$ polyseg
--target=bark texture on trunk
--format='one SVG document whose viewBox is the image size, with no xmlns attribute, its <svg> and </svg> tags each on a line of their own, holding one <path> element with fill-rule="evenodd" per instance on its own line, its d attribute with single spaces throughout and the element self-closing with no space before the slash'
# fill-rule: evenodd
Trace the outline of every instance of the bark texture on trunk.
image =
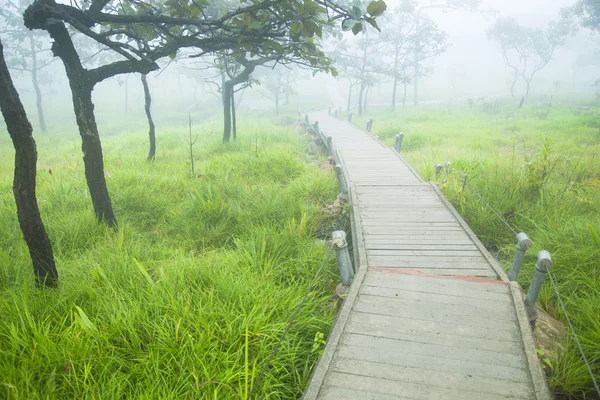
<svg viewBox="0 0 600 400">
<path fill-rule="evenodd" d="M 30 49 L 32 56 L 32 65 L 31 70 L 32 82 L 36 96 L 36 105 L 38 116 L 39 123 L 41 131 L 45 133 L 47 132 L 44 113 L 42 103 L 42 98 L 41 91 L 39 87 L 37 72 L 38 68 L 37 57 L 33 35 L 30 32 L 29 37 L 30 45 Z"/>
<path fill-rule="evenodd" d="M 361 83 L 361 87 L 360 88 L 358 101 L 359 109 L 359 116 L 362 116 L 363 114 L 363 96 L 365 88 L 365 87 L 364 83 Z"/>
<path fill-rule="evenodd" d="M 18 220 L 25 240 L 28 246 L 33 265 L 37 286 L 54 287 L 58 286 L 58 274 L 55 263 L 51 244 L 40 215 L 36 197 L 36 175 L 37 153 L 36 146 L 32 133 L 32 128 L 10 76 L 4 59 L 2 43 L 0 41 L 0 107 L 15 149 L 15 166 L 13 190 L 17 207 Z"/>
<path fill-rule="evenodd" d="M 147 159 L 149 162 L 154 161 L 155 157 L 156 148 L 155 133 L 155 125 L 152 117 L 151 110 L 151 104 L 152 100 L 149 88 L 147 81 L 147 74 L 141 74 L 141 79 L 144 91 L 145 105 L 145 112 L 147 117 L 149 128 L 149 151 Z"/>
<path fill-rule="evenodd" d="M 235 141 L 237 138 L 237 126 L 236 111 L 235 92 L 236 91 L 232 90 L 231 97 L 231 106 L 232 126 L 233 140 Z"/>
<path fill-rule="evenodd" d="M 72 95 L 76 120 L 82 140 L 82 147 L 86 178 L 96 216 L 99 222 L 106 222 L 109 226 L 116 227 L 117 221 L 115 217 L 106 183 L 102 149 L 94 112 L 94 106 L 92 100 L 92 92 L 95 82 L 90 78 L 89 73 L 82 65 L 69 34 L 63 23 L 56 23 L 47 29 L 54 41 L 52 48 L 53 53 L 61 59 L 65 67 Z"/>
<path fill-rule="evenodd" d="M 231 121 L 231 95 L 233 90 L 233 86 L 231 80 L 226 82 L 222 88 L 222 96 L 224 116 L 224 122 L 223 143 L 229 142 L 231 137 L 231 130 L 232 126 Z"/>
</svg>

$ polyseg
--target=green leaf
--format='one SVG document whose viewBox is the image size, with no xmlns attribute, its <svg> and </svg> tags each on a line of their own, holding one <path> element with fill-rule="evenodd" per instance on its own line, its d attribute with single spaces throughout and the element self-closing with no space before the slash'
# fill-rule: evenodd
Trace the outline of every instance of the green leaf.
<svg viewBox="0 0 600 400">
<path fill-rule="evenodd" d="M 375 19 L 371 18 L 367 18 L 366 20 L 371 26 L 379 31 L 381 31 L 380 27 L 378 25 Z"/>
<path fill-rule="evenodd" d="M 358 21 L 354 19 L 348 18 L 342 21 L 342 30 L 344 31 L 348 31 L 352 30 L 355 25 Z"/>
<path fill-rule="evenodd" d="M 373 1 L 369 4 L 367 8 L 367 12 L 372 16 L 375 17 L 381 15 L 387 8 L 385 1 L 381 0 L 376 0 L 378 1 Z"/>
<path fill-rule="evenodd" d="M 356 19 L 360 19 L 362 16 L 362 10 L 358 7 L 357 6 L 353 6 L 352 9 L 354 16 Z"/>
<path fill-rule="evenodd" d="M 74 316 L 77 323 L 86 333 L 91 334 L 97 334 L 98 330 L 94 323 L 90 320 L 86 314 L 79 306 L 75 306 L 77 312 Z"/>
<path fill-rule="evenodd" d="M 133 258 L 134 261 L 136 265 L 144 277 L 148 282 L 149 284 L 153 286 L 155 283 L 152 278 L 147 271 L 147 270 L 137 259 Z"/>
<path fill-rule="evenodd" d="M 248 27 L 252 30 L 257 30 L 262 28 L 264 24 L 257 20 L 255 20 L 251 22 Z"/>
<path fill-rule="evenodd" d="M 301 31 L 302 27 L 302 24 L 298 21 L 293 21 L 291 25 L 291 29 L 292 33 L 297 34 Z"/>
<path fill-rule="evenodd" d="M 361 32 L 362 32 L 363 26 L 363 24 L 359 22 L 360 23 L 356 23 L 352 28 L 352 32 L 356 35 Z"/>
<path fill-rule="evenodd" d="M 592 237 L 597 245 L 600 247 L 600 236 L 592 225 L 591 223 L 587 225 L 589 226 L 588 227 L 592 236 Z"/>
</svg>

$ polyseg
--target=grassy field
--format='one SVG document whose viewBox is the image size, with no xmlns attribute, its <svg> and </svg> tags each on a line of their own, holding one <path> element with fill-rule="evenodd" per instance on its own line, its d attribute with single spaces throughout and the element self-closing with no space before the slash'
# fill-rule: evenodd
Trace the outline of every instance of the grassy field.
<svg viewBox="0 0 600 400">
<path fill-rule="evenodd" d="M 79 136 L 55 132 L 45 136 L 37 135 L 39 157 L 38 198 L 45 223 L 54 247 L 61 283 L 58 290 L 42 291 L 34 290 L 31 263 L 18 226 L 12 193 L 13 151 L 6 131 L 0 131 L 0 398 L 14 399 L 135 398 L 244 399 L 329 250 L 322 240 L 338 222 L 319 210 L 336 199 L 337 189 L 334 174 L 318 166 L 319 157 L 306 158 L 307 139 L 280 120 L 277 125 L 243 117 L 236 144 L 221 145 L 218 120 L 196 126 L 196 173 L 191 176 L 184 137 L 187 127 L 158 130 L 157 160 L 149 165 L 145 160 L 147 141 L 144 123 L 138 124 L 140 130 L 103 137 L 107 179 L 120 226 L 116 233 L 96 223 L 84 178 Z M 254 396 L 261 399 L 292 399 L 300 396 L 335 316 L 331 298 L 337 278 L 334 257 L 330 261 Z"/>
<path fill-rule="evenodd" d="M 447 196 L 490 250 L 497 256 L 507 271 L 515 251 L 514 233 L 474 194 L 477 193 L 505 218 L 513 229 L 526 232 L 535 244 L 528 253 L 519 280 L 524 289 L 528 287 L 533 273 L 537 251 L 544 249 L 551 251 L 554 263 L 553 273 L 588 358 L 592 363 L 596 378 L 600 381 L 600 236 L 600 103 L 587 110 L 565 104 L 552 108 L 546 117 L 547 104 L 526 105 L 522 111 L 510 104 L 501 102 L 496 108 L 476 105 L 471 109 L 455 105 L 398 110 L 369 109 L 363 117 L 354 116 L 354 124 L 364 127 L 368 118 L 374 118 L 373 132 L 392 147 L 395 133 L 402 131 L 406 134 L 402 154 L 426 180 L 436 180 Z M 558 395 L 574 399 L 597 398 L 589 374 L 569 334 L 564 337 L 564 347 L 557 356 L 551 356 L 548 380 L 553 391 Z M 547 281 L 538 299 L 539 305 L 557 319 L 566 321 L 551 285 Z M 448 176 L 435 177 L 435 163 L 452 162 Z"/>
</svg>

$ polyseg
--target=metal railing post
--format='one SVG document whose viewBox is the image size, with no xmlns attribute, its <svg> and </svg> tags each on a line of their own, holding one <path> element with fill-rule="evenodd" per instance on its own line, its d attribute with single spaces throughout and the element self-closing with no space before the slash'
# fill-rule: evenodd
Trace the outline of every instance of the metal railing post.
<svg viewBox="0 0 600 400">
<path fill-rule="evenodd" d="M 347 194 L 348 191 L 346 183 L 341 165 L 337 164 L 335 167 L 335 170 L 337 178 L 340 191 L 341 194 Z"/>
<path fill-rule="evenodd" d="M 328 155 L 332 156 L 333 155 L 333 151 L 332 138 L 333 137 L 329 136 L 326 138 L 326 142 L 327 150 Z"/>
<path fill-rule="evenodd" d="M 352 119 L 353 113 L 351 112 L 349 113 L 348 114 L 348 122 L 352 123 Z"/>
<path fill-rule="evenodd" d="M 346 233 L 343 231 L 334 231 L 332 234 L 332 246 L 335 250 L 342 283 L 343 286 L 348 286 L 351 284 L 354 277 L 354 271 L 348 250 L 348 245 L 346 239 Z"/>
<path fill-rule="evenodd" d="M 536 307 L 535 307 L 538 296 L 547 272 L 553 265 L 550 253 L 547 250 L 543 250 L 538 253 L 537 258 L 536 269 L 533 278 L 526 296 L 525 302 L 529 318 L 534 320 L 537 315 Z"/>
<path fill-rule="evenodd" d="M 448 161 L 445 164 L 445 169 L 446 175 L 448 178 L 449 174 L 449 170 L 451 163 L 452 162 Z"/>
<path fill-rule="evenodd" d="M 442 169 L 442 165 L 441 163 L 437 163 L 435 166 L 435 176 L 438 177 L 439 177 L 440 174 Z"/>
<path fill-rule="evenodd" d="M 308 115 L 307 113 L 304 117 L 304 120 L 307 127 L 310 127 L 310 124 Z"/>
<path fill-rule="evenodd" d="M 508 277 L 509 281 L 516 281 L 519 272 L 527 250 L 532 247 L 532 242 L 529 238 L 526 233 L 522 232 L 516 235 L 516 239 L 517 243 L 516 246 L 516 250 L 511 268 Z"/>
<path fill-rule="evenodd" d="M 337 108 L 335 109 L 333 114 L 336 119 L 338 116 L 338 110 Z"/>
<path fill-rule="evenodd" d="M 404 138 L 404 134 L 405 133 L 401 132 L 397 134 L 396 133 L 395 139 L 396 137 L 394 148 L 399 154 L 402 148 L 402 143 Z"/>
<path fill-rule="evenodd" d="M 319 134 L 319 122 L 317 121 L 315 121 L 313 125 L 313 130 L 315 135 L 318 136 Z"/>
<path fill-rule="evenodd" d="M 373 119 L 369 119 L 367 122 L 366 127 L 366 131 L 370 133 L 371 133 L 373 123 Z"/>
</svg>

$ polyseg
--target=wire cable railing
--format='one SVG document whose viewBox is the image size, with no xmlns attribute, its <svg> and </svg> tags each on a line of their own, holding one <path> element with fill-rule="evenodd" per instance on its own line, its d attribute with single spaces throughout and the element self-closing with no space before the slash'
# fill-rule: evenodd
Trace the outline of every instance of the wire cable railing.
<svg viewBox="0 0 600 400">
<path fill-rule="evenodd" d="M 547 268 L 547 272 L 553 289 L 555 293 L 560 307 L 566 319 L 570 331 L 573 336 L 579 352 L 589 373 L 593 385 L 599 397 L 600 397 L 600 388 L 596 379 L 592 368 L 588 358 L 585 353 L 565 305 L 551 270 Z M 470 186 L 466 186 L 470 192 L 476 195 L 489 210 L 505 225 L 517 236 L 517 232 L 502 215 L 495 210 L 478 192 L 478 191 Z"/>
</svg>

